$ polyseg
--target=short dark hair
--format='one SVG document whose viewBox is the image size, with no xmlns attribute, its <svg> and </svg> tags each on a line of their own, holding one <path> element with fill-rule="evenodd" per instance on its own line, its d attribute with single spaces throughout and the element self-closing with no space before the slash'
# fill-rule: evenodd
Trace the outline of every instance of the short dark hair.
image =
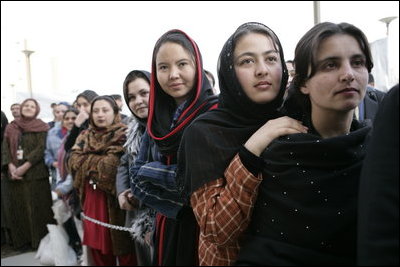
<svg viewBox="0 0 400 267">
<path fill-rule="evenodd" d="M 375 82 L 374 77 L 372 73 L 369 73 L 368 80 L 368 84 L 373 83 Z"/>
<path fill-rule="evenodd" d="M 210 71 L 204 69 L 204 71 L 208 77 L 210 77 L 212 81 L 212 86 L 215 86 L 215 79 L 213 75 Z"/>
</svg>

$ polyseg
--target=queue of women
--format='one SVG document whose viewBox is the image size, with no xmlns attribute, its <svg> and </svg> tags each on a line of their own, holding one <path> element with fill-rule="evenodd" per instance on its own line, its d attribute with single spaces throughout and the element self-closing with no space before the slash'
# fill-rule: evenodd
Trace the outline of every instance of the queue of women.
<svg viewBox="0 0 400 267">
<path fill-rule="evenodd" d="M 325 22 L 316 25 L 301 38 L 296 47 L 294 61 L 295 75 L 289 87 L 283 49 L 278 37 L 271 29 L 261 23 L 249 22 L 238 27 L 224 44 L 218 60 L 219 96 L 215 95 L 204 71 L 200 49 L 188 33 L 178 29 L 165 32 L 155 44 L 150 72 L 138 70 L 130 71 L 123 83 L 123 95 L 133 117 L 128 126 L 122 123 L 117 104 L 111 96 L 99 96 L 89 89 L 76 97 L 79 111 L 73 110 L 64 113 L 63 128 L 49 132 L 47 124 L 37 118 L 41 107 L 35 99 L 27 99 L 21 105 L 21 116 L 6 127 L 2 147 L 2 179 L 7 187 L 7 200 L 11 209 L 7 214 L 9 237 L 15 247 L 26 245 L 36 248 L 46 233 L 46 224 L 53 223 L 48 172 L 43 157 L 45 149 L 49 164 L 55 163 L 60 178 L 55 191 L 59 197 L 76 196 L 79 201 L 71 207 L 83 221 L 83 239 L 76 238 L 76 228 L 71 220 L 66 227 L 72 246 L 85 246 L 92 265 L 201 265 L 205 266 L 240 265 L 398 265 L 398 177 L 398 85 L 389 91 L 381 105 L 375 122 L 357 120 L 353 113 L 365 96 L 369 74 L 373 66 L 368 40 L 360 29 L 350 24 Z M 377 131 L 375 124 L 386 131 Z"/>
</svg>

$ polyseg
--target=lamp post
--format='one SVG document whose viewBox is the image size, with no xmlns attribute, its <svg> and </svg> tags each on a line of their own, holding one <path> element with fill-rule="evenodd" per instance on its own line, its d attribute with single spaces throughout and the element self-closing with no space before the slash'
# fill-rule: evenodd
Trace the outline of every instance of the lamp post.
<svg viewBox="0 0 400 267">
<path fill-rule="evenodd" d="M 386 24 L 387 31 L 386 34 L 388 37 L 389 33 L 389 25 L 393 20 L 397 18 L 397 16 L 392 16 L 390 17 L 386 17 L 379 20 L 380 21 Z"/>
<path fill-rule="evenodd" d="M 26 58 L 27 77 L 28 91 L 29 89 L 29 91 L 31 99 L 33 96 L 32 89 L 31 76 L 30 59 L 30 55 L 35 52 L 34 51 L 28 50 L 27 47 L 27 42 L 28 41 L 24 40 L 24 50 L 21 51 L 25 54 Z"/>
<path fill-rule="evenodd" d="M 319 22 L 320 24 L 320 1 L 313 1 L 314 18 L 314 25 L 318 24 Z"/>
</svg>

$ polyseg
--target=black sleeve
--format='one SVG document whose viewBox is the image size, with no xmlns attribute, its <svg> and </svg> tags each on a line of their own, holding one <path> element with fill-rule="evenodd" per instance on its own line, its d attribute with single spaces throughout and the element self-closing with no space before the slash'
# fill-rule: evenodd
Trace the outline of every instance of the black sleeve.
<svg viewBox="0 0 400 267">
<path fill-rule="evenodd" d="M 367 149 L 367 154 L 364 161 L 360 179 L 358 213 L 358 266 L 376 266 L 399 265 L 399 171 L 399 90 L 398 86 L 388 92 L 379 108 L 374 121 L 372 133 Z"/>
<path fill-rule="evenodd" d="M 67 138 L 65 143 L 64 148 L 66 152 L 69 152 L 75 143 L 75 142 L 81 131 L 82 130 L 74 125 L 70 133 Z"/>
<path fill-rule="evenodd" d="M 255 176 L 256 176 L 260 173 L 264 166 L 264 160 L 261 158 L 255 155 L 249 151 L 243 146 L 242 145 L 239 151 L 239 156 L 243 164 L 246 168 L 248 170 Z"/>
</svg>

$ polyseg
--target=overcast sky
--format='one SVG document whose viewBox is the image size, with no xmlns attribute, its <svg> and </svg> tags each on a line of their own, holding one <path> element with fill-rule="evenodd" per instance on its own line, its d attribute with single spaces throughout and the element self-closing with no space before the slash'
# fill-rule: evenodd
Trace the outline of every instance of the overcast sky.
<svg viewBox="0 0 400 267">
<path fill-rule="evenodd" d="M 125 2 L 86 2 L 82 1 L 70 2 L 31 2 L 1 1 L 1 91 L 2 109 L 10 119 L 9 106 L 12 102 L 24 100 L 18 98 L 20 92 L 27 92 L 25 56 L 22 52 L 25 39 L 29 50 L 35 51 L 31 56 L 32 85 L 34 95 L 46 94 L 46 107 L 42 107 L 42 117 L 47 117 L 49 110 L 47 102 L 54 98 L 54 102 L 65 100 L 72 102 L 77 94 L 86 89 L 91 89 L 101 94 L 122 93 L 122 84 L 127 73 L 134 69 L 150 70 L 152 50 L 157 39 L 166 31 L 176 28 L 183 30 L 197 42 L 203 57 L 204 67 L 209 70 L 216 76 L 216 68 L 219 53 L 224 43 L 240 24 L 250 21 L 257 21 L 265 24 L 275 31 L 282 43 L 286 59 L 292 59 L 296 44 L 303 34 L 313 26 L 313 1 L 296 2 L 248 1 L 220 2 L 216 1 L 196 2 L 143 2 L 139 1 Z M 399 16 L 399 1 L 331 2 L 322 1 L 320 5 L 321 9 L 321 21 L 342 22 L 349 22 L 363 30 L 370 42 L 386 37 L 386 25 L 378 20 L 390 16 Z M 390 37 L 394 40 L 398 51 L 399 25 L 397 18 L 390 26 Z M 398 66 L 398 52 L 396 57 Z"/>
</svg>

